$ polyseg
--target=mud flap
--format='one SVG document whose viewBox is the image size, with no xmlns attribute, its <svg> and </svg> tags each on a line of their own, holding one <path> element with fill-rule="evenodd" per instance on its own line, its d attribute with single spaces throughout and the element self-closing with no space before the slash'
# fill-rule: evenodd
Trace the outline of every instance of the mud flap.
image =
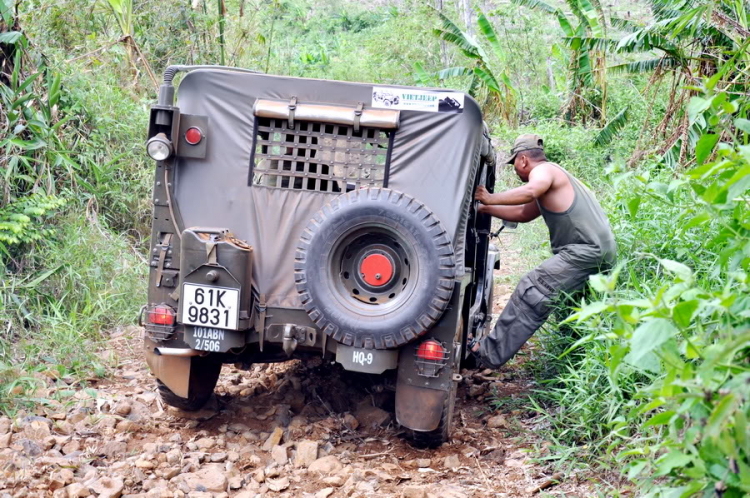
<svg viewBox="0 0 750 498">
<path fill-rule="evenodd" d="M 153 375 L 169 388 L 176 395 L 184 398 L 188 398 L 191 364 L 191 357 L 164 356 L 156 354 L 154 350 L 157 344 L 145 338 L 144 344 L 145 348 L 146 361 Z"/>
<path fill-rule="evenodd" d="M 450 395 L 450 391 L 445 391 L 421 387 L 399 382 L 396 388 L 395 408 L 397 423 L 412 430 L 425 432 L 435 430 L 440 423 L 446 397 Z"/>
</svg>

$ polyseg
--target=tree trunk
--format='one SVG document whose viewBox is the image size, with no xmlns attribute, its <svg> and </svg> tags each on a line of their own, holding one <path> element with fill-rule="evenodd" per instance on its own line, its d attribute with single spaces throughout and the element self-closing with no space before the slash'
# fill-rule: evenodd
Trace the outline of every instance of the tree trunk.
<svg viewBox="0 0 750 498">
<path fill-rule="evenodd" d="M 224 34 L 226 9 L 224 0 L 218 0 L 219 28 L 220 59 L 221 66 L 225 65 L 225 39 Z"/>
<path fill-rule="evenodd" d="M 548 85 L 549 85 L 550 91 L 555 91 L 556 87 L 556 83 L 554 77 L 552 66 L 551 59 L 550 57 L 547 57 L 547 68 L 546 66 L 547 71 Z"/>
<path fill-rule="evenodd" d="M 462 5 L 463 9 L 464 22 L 466 26 L 466 31 L 469 36 L 472 37 L 474 36 L 474 32 L 472 24 L 472 11 L 471 0 L 461 0 Z"/>
<path fill-rule="evenodd" d="M 447 67 L 448 62 L 447 59 L 447 50 L 446 41 L 441 38 L 440 45 L 441 49 L 440 54 L 441 63 L 443 67 Z M 443 13 L 443 0 L 436 0 L 436 4 L 435 7 L 439 12 Z"/>
</svg>

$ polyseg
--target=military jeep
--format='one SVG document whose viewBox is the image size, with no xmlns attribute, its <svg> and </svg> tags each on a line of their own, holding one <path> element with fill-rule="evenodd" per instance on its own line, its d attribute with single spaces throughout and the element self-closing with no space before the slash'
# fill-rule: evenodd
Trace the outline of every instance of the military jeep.
<svg viewBox="0 0 750 498">
<path fill-rule="evenodd" d="M 468 358 L 467 335 L 485 335 L 492 307 L 492 273 L 498 254 L 490 244 L 490 217 L 477 213 L 473 193 L 479 184 L 493 190 L 496 159 L 477 103 L 467 95 L 453 91 L 274 76 L 241 69 L 210 66 L 172 66 L 166 70 L 156 105 L 150 111 L 147 151 L 155 163 L 148 304 L 142 309 L 146 359 L 165 403 L 186 410 L 199 410 L 211 396 L 224 362 L 247 368 L 254 364 L 318 357 L 351 371 L 391 375 L 395 380 L 395 417 L 418 446 L 437 446 L 448 439 L 460 368 Z M 176 101 L 173 80 L 181 75 Z"/>
</svg>

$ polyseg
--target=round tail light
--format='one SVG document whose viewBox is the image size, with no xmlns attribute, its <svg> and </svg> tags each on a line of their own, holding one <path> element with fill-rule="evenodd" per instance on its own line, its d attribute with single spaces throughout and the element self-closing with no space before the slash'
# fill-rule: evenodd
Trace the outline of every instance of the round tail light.
<svg viewBox="0 0 750 498">
<path fill-rule="evenodd" d="M 197 145 L 201 141 L 203 137 L 202 132 L 199 128 L 195 127 L 191 127 L 186 131 L 185 135 L 185 139 L 188 144 L 193 145 Z"/>
<path fill-rule="evenodd" d="M 428 361 L 440 361 L 445 359 L 445 350 L 441 344 L 434 340 L 428 340 L 419 345 L 417 352 L 418 358 Z"/>
</svg>

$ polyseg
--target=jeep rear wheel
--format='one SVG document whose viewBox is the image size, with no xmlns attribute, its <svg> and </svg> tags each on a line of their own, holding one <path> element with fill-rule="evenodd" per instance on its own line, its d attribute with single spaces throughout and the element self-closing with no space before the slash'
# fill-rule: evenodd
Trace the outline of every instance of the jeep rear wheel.
<svg viewBox="0 0 750 498">
<path fill-rule="evenodd" d="M 190 375 L 188 393 L 188 398 L 184 398 L 176 394 L 167 387 L 164 383 L 157 379 L 157 384 L 158 390 L 163 402 L 168 405 L 187 411 L 196 411 L 202 408 L 208 401 L 213 393 L 219 377 L 222 365 L 221 359 L 215 355 L 211 355 L 203 357 L 191 357 Z"/>
<path fill-rule="evenodd" d="M 452 294 L 456 267 L 452 242 L 439 221 L 423 204 L 402 193 L 388 189 L 373 188 L 357 190 L 335 198 L 318 213 L 305 229 L 297 248 L 295 264 L 295 281 L 307 313 L 320 329 L 337 341 L 346 345 L 374 349 L 394 348 L 407 343 L 421 335 L 436 323 L 446 308 Z"/>
</svg>

